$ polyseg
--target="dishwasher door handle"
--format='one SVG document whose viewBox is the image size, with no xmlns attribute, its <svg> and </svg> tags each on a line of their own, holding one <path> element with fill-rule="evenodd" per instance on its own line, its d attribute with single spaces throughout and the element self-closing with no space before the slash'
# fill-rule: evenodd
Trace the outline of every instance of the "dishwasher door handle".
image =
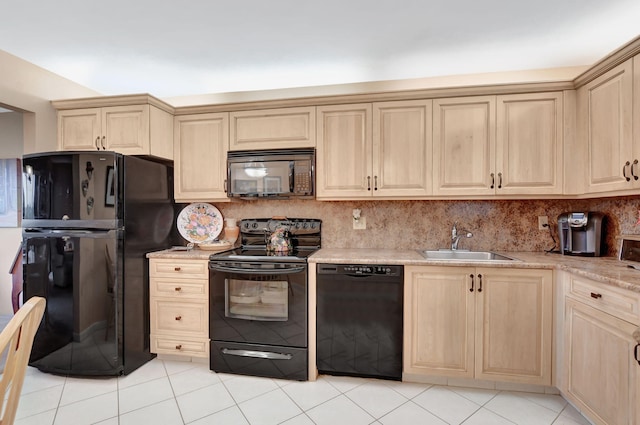
<svg viewBox="0 0 640 425">
<path fill-rule="evenodd" d="M 223 354 L 244 357 L 258 358 L 262 359 L 277 360 L 289 360 L 293 357 L 291 354 L 270 352 L 266 352 L 253 350 L 235 349 L 222 348 L 221 351 Z"/>
</svg>

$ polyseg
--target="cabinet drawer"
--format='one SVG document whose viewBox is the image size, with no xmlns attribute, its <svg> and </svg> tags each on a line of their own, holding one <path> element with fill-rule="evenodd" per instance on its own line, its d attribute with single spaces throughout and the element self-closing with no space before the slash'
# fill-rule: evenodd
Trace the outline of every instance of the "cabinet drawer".
<svg viewBox="0 0 640 425">
<path fill-rule="evenodd" d="M 187 298 L 192 299 L 199 299 L 203 301 L 208 300 L 208 280 L 194 279 L 179 279 L 157 278 L 152 278 L 150 281 L 150 297 L 168 297 L 176 299 L 183 299 Z"/>
<path fill-rule="evenodd" d="M 640 294 L 611 286 L 579 276 L 572 275 L 570 280 L 569 291 L 570 296 L 583 302 L 597 309 L 634 324 L 640 324 Z"/>
<path fill-rule="evenodd" d="M 150 351 L 153 353 L 160 354 L 186 355 L 194 357 L 208 357 L 209 353 L 209 338 L 186 338 L 157 335 L 152 334 L 150 339 L 151 343 Z"/>
<path fill-rule="evenodd" d="M 151 333 L 157 333 L 164 332 L 181 334 L 186 333 L 195 336 L 208 337 L 208 309 L 206 303 L 182 302 L 171 300 L 151 298 Z"/>
<path fill-rule="evenodd" d="M 191 278 L 208 279 L 208 260 L 187 260 L 165 259 L 150 259 L 150 277 Z"/>
</svg>

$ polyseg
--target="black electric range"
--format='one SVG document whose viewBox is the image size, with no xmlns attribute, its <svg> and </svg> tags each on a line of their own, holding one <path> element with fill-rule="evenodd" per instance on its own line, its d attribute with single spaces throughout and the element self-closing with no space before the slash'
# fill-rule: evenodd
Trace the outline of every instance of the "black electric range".
<svg viewBox="0 0 640 425">
<path fill-rule="evenodd" d="M 210 369 L 219 372 L 297 380 L 308 380 L 308 355 L 307 258 L 321 246 L 321 221 L 316 219 L 272 219 L 245 219 L 240 222 L 240 232 L 241 244 L 239 248 L 211 255 L 209 263 L 210 311 Z M 268 249 L 270 235 L 279 229 L 286 229 L 291 249 L 285 252 L 275 252 Z"/>
</svg>

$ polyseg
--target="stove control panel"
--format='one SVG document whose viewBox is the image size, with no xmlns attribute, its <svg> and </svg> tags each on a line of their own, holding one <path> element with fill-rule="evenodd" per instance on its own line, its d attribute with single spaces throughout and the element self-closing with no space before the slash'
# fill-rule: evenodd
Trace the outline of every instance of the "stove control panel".
<svg viewBox="0 0 640 425">
<path fill-rule="evenodd" d="M 262 218 L 260 219 L 243 219 L 240 224 L 241 232 L 252 234 L 268 232 L 272 232 L 278 228 L 285 227 L 292 235 L 313 234 L 321 233 L 321 220 L 317 219 L 285 218 Z"/>
</svg>

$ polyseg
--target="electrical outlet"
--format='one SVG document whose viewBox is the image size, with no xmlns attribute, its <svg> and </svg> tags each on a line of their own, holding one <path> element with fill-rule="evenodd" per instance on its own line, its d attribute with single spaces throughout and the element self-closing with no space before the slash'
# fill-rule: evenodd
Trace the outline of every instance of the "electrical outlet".
<svg viewBox="0 0 640 425">
<path fill-rule="evenodd" d="M 546 230 L 548 227 L 548 216 L 538 216 L 538 229 L 541 230 Z"/>
<path fill-rule="evenodd" d="M 353 222 L 353 229 L 358 230 L 365 230 L 366 228 L 366 217 L 362 217 L 362 215 L 357 221 L 354 217 Z"/>
</svg>

